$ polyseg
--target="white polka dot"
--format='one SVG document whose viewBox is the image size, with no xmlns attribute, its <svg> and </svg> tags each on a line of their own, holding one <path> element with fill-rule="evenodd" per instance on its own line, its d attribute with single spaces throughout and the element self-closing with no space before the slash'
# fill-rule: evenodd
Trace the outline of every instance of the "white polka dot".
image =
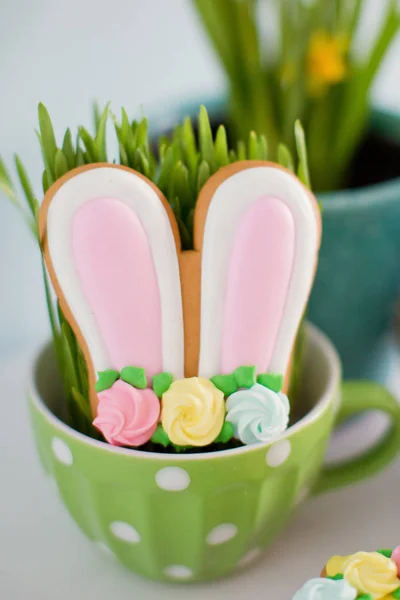
<svg viewBox="0 0 400 600">
<path fill-rule="evenodd" d="M 156 477 L 156 482 L 159 487 L 165 490 L 170 491 L 181 491 L 187 488 L 190 484 L 190 477 L 188 473 L 183 469 L 178 467 L 166 467 L 157 472 Z"/>
<path fill-rule="evenodd" d="M 218 526 L 211 530 L 207 537 L 207 543 L 210 545 L 216 545 L 224 543 L 232 539 L 237 533 L 238 529 L 236 525 L 230 523 L 226 523 Z"/>
<path fill-rule="evenodd" d="M 70 466 L 73 464 L 73 456 L 71 451 L 67 444 L 60 438 L 54 437 L 52 441 L 52 450 L 56 458 L 60 463 Z"/>
<path fill-rule="evenodd" d="M 164 574 L 169 577 L 174 579 L 185 580 L 192 578 L 193 573 L 191 569 L 183 565 L 169 565 L 164 570 Z"/>
<path fill-rule="evenodd" d="M 248 565 L 258 558 L 260 555 L 262 551 L 260 548 L 254 548 L 247 552 L 239 562 L 237 567 L 244 567 Z"/>
<path fill-rule="evenodd" d="M 110 530 L 113 535 L 118 538 L 129 543 L 136 543 L 140 542 L 140 536 L 136 529 L 129 524 L 125 522 L 121 521 L 115 521 L 110 524 Z"/>
<path fill-rule="evenodd" d="M 311 489 L 307 486 L 305 486 L 299 491 L 296 497 L 295 504 L 297 505 L 302 503 L 310 494 Z"/>
<path fill-rule="evenodd" d="M 291 442 L 286 439 L 279 441 L 272 445 L 267 452 L 266 456 L 266 460 L 267 464 L 271 467 L 277 467 L 284 463 L 288 458 L 291 452 Z"/>
</svg>

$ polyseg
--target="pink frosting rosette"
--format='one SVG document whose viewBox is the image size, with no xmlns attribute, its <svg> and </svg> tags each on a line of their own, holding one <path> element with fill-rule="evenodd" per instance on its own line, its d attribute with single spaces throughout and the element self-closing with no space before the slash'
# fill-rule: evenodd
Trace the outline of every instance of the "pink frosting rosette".
<svg viewBox="0 0 400 600">
<path fill-rule="evenodd" d="M 153 390 L 149 389 L 137 389 L 121 380 L 117 380 L 112 387 L 99 393 L 98 397 L 99 401 L 96 417 L 92 423 L 103 435 L 110 444 L 118 446 L 140 446 L 149 441 L 157 427 L 160 413 L 160 402 Z"/>
<path fill-rule="evenodd" d="M 397 546 L 394 550 L 391 556 L 392 561 L 393 560 L 397 567 L 398 571 L 398 575 L 400 578 L 400 546 Z"/>
</svg>

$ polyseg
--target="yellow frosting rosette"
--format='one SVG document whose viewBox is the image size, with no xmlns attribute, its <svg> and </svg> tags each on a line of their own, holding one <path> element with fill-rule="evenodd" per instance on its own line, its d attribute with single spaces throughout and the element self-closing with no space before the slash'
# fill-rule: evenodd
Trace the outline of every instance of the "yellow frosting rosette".
<svg viewBox="0 0 400 600">
<path fill-rule="evenodd" d="M 171 442 L 180 446 L 205 446 L 212 443 L 218 436 L 223 426 L 225 415 L 225 405 L 223 392 L 216 388 L 212 382 L 202 377 L 193 377 L 174 381 L 169 388 L 163 395 L 161 402 L 161 423 Z"/>
<path fill-rule="evenodd" d="M 326 566 L 327 575 L 331 577 L 341 572 L 345 578 L 360 594 L 370 594 L 374 600 L 384 600 L 392 597 L 391 593 L 400 587 L 400 581 L 398 577 L 398 572 L 396 564 L 392 560 L 377 552 L 359 552 L 348 556 L 335 556 L 330 559 Z"/>
</svg>

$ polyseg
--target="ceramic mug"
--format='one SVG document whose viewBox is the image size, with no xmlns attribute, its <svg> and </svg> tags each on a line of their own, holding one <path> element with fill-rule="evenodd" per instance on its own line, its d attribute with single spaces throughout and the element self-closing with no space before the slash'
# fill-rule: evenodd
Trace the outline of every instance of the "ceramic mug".
<svg viewBox="0 0 400 600">
<path fill-rule="evenodd" d="M 392 396 L 376 383 L 364 382 L 341 383 L 340 359 L 330 341 L 313 326 L 308 325 L 306 357 L 301 390 L 303 400 L 309 407 L 309 412 L 272 443 L 249 446 L 225 451 L 184 455 L 154 453 L 118 448 L 81 435 L 64 424 L 62 413 L 63 401 L 52 349 L 49 345 L 37 360 L 30 396 L 30 408 L 37 446 L 46 471 L 55 478 L 62 498 L 71 515 L 90 540 L 108 549 L 129 569 L 150 578 L 171 581 L 200 581 L 220 577 L 246 564 L 268 546 L 284 525 L 298 503 L 309 494 L 318 493 L 368 477 L 393 460 L 400 447 L 400 408 Z M 360 457 L 332 467 L 321 467 L 335 421 L 369 409 L 381 410 L 389 415 L 391 424 L 383 440 Z"/>
</svg>

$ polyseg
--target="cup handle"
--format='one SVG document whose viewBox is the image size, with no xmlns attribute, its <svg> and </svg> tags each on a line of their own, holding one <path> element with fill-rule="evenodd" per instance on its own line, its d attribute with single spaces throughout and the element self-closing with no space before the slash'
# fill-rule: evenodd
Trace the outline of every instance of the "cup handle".
<svg viewBox="0 0 400 600">
<path fill-rule="evenodd" d="M 400 450 L 400 406 L 390 392 L 378 384 L 370 381 L 348 381 L 343 383 L 341 388 L 342 398 L 341 406 L 336 419 L 336 423 L 362 412 L 372 410 L 379 410 L 387 414 L 391 422 L 389 428 L 378 442 L 358 456 L 333 466 L 325 466 L 315 484 L 312 491 L 314 495 L 357 482 L 369 477 L 382 469 L 394 459 Z"/>
</svg>

